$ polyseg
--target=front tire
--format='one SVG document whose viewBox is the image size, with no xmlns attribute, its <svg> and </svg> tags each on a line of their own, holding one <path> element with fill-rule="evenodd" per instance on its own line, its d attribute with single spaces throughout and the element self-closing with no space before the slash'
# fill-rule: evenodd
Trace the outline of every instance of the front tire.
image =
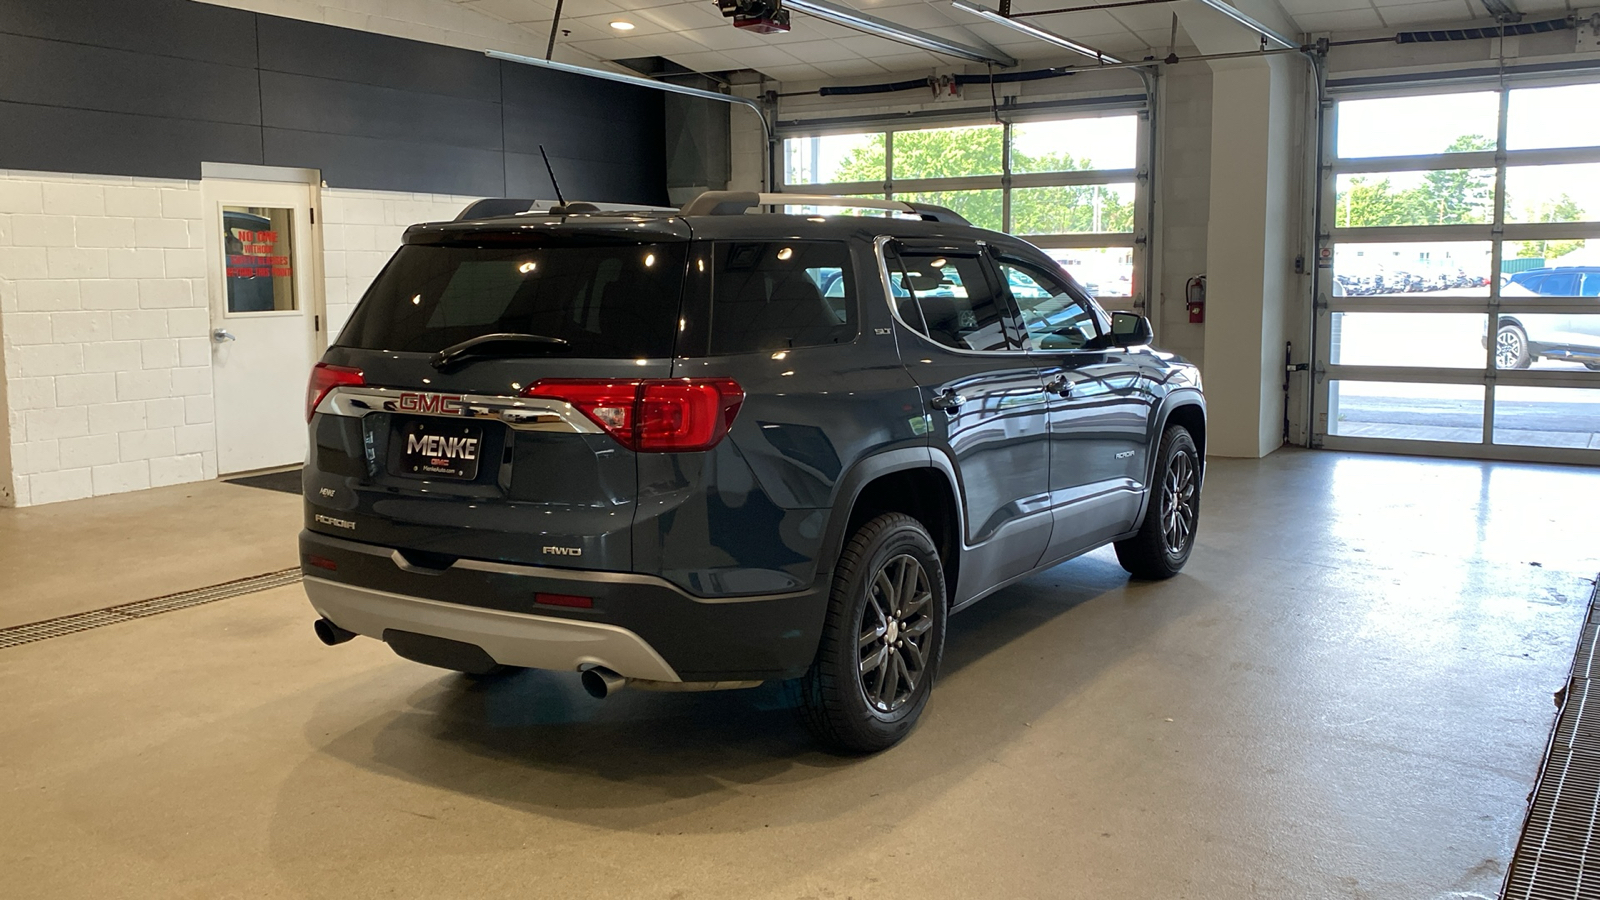
<svg viewBox="0 0 1600 900">
<path fill-rule="evenodd" d="M 1158 447 L 1157 476 L 1141 528 L 1135 536 L 1114 545 L 1121 566 L 1138 580 L 1163 580 L 1175 576 L 1184 566 L 1192 552 L 1199 520 L 1202 463 L 1192 436 L 1183 426 L 1173 425 L 1165 431 Z"/>
<path fill-rule="evenodd" d="M 801 711 L 806 724 L 820 741 L 839 751 L 873 754 L 894 745 L 910 732 L 928 701 L 942 655 L 947 613 L 946 588 L 939 556 L 929 533 L 920 522 L 902 513 L 881 514 L 861 527 L 846 545 L 837 566 L 817 658 L 800 682 Z"/>
<path fill-rule="evenodd" d="M 1507 323 L 1500 326 L 1497 333 L 1495 353 L 1496 369 L 1528 369 L 1532 362 L 1527 335 L 1524 329 L 1516 324 Z"/>
</svg>

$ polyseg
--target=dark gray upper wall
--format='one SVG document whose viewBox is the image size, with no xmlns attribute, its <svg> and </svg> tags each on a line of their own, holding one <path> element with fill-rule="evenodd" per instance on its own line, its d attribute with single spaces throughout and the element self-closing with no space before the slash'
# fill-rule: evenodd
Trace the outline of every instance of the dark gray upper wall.
<svg viewBox="0 0 1600 900">
<path fill-rule="evenodd" d="M 650 203 L 665 203 L 664 95 L 648 89 L 497 61 L 475 52 L 180 0 L 0 0 L 0 168 L 198 179 L 202 161 L 318 168 L 329 186 L 491 196 L 554 196 L 538 148 L 543 143 L 567 198 Z"/>
</svg>

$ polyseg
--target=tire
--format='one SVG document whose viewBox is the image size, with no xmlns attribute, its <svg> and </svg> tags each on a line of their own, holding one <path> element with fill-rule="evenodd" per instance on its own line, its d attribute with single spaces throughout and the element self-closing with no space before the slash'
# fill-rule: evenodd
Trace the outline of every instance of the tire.
<svg viewBox="0 0 1600 900">
<path fill-rule="evenodd" d="M 922 524 L 908 515 L 893 513 L 879 516 L 864 524 L 845 545 L 836 569 L 817 658 L 799 682 L 801 717 L 819 741 L 838 751 L 866 754 L 890 748 L 910 732 L 928 702 L 942 655 L 948 606 L 943 571 L 935 544 Z"/>
<path fill-rule="evenodd" d="M 1182 569 L 1192 552 L 1199 522 L 1202 464 L 1195 444 L 1189 432 L 1181 426 L 1173 425 L 1164 432 L 1158 448 L 1157 475 L 1143 522 L 1136 536 L 1114 544 L 1118 561 L 1134 578 L 1144 580 L 1163 580 L 1173 577 Z"/>
<path fill-rule="evenodd" d="M 1495 351 L 1495 363 L 1497 369 L 1528 369 L 1532 362 L 1525 330 L 1520 325 L 1508 323 L 1500 326 L 1497 332 Z"/>
</svg>

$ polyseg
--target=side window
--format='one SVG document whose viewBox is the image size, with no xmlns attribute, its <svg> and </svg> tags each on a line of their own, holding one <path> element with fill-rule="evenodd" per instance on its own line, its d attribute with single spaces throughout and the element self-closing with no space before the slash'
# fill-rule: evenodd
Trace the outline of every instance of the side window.
<svg viewBox="0 0 1600 900">
<path fill-rule="evenodd" d="M 714 244 L 710 353 L 717 355 L 780 350 L 851 342 L 857 335 L 856 306 L 847 245 L 841 242 L 747 242 L 721 241 Z"/>
<path fill-rule="evenodd" d="M 959 350 L 998 351 L 1019 349 L 1008 338 L 991 280 L 985 273 L 985 263 L 978 255 L 964 256 L 911 249 L 887 257 L 896 307 L 903 322 L 940 344 Z"/>
<path fill-rule="evenodd" d="M 1545 276 L 1536 290 L 1539 295 L 1557 297 L 1578 296 L 1578 275 L 1570 273 L 1560 273 Z"/>
<path fill-rule="evenodd" d="M 1061 279 L 1034 265 L 1001 259 L 997 265 L 1018 307 L 1031 347 L 1041 350 L 1078 350 L 1100 346 L 1103 331 L 1101 316 L 1091 300 L 1085 297 L 1076 296 Z"/>
<path fill-rule="evenodd" d="M 1583 283 L 1581 291 L 1581 296 L 1586 297 L 1600 297 L 1600 272 L 1591 272 L 1583 275 Z"/>
</svg>

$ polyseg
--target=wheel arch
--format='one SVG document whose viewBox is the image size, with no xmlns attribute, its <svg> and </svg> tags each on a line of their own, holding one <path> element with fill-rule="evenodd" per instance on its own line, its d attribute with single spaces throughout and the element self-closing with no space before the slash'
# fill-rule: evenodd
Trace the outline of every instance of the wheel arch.
<svg viewBox="0 0 1600 900">
<path fill-rule="evenodd" d="M 1135 530 L 1141 526 L 1148 511 L 1157 478 L 1156 468 L 1160 463 L 1158 451 L 1162 437 L 1171 425 L 1182 425 L 1190 434 L 1195 443 L 1200 465 L 1201 482 L 1203 486 L 1206 464 L 1207 418 L 1204 398 L 1197 390 L 1171 394 L 1162 407 L 1151 435 L 1145 494 L 1138 517 L 1135 521 Z"/>
<path fill-rule="evenodd" d="M 962 508 L 957 495 L 957 480 L 947 459 L 922 447 L 891 451 L 862 460 L 847 473 L 837 493 L 822 546 L 819 573 L 831 578 L 845 541 L 870 518 L 886 512 L 901 512 L 918 520 L 929 531 L 942 560 L 948 596 L 953 597 L 959 573 L 964 531 Z"/>
</svg>

